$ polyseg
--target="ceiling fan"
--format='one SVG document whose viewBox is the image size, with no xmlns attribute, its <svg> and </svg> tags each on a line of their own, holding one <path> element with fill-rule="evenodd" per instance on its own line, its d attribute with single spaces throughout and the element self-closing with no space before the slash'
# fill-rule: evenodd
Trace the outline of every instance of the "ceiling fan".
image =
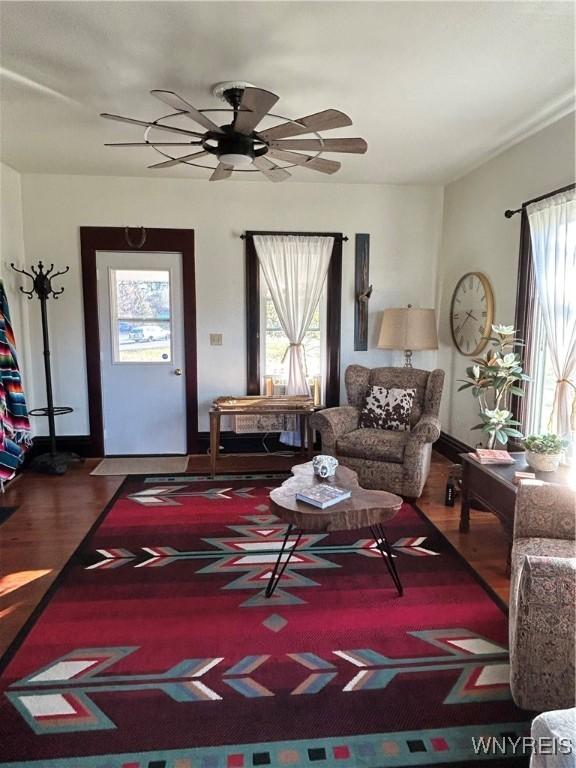
<svg viewBox="0 0 576 768">
<path fill-rule="evenodd" d="M 341 163 L 320 156 L 325 152 L 352 153 L 364 154 L 368 147 L 363 138 L 324 138 L 319 132 L 352 125 L 351 119 L 341 111 L 330 109 L 294 120 L 274 114 L 270 111 L 279 99 L 277 95 L 242 81 L 229 81 L 215 85 L 211 92 L 229 105 L 223 109 L 197 109 L 174 92 L 165 90 L 152 90 L 151 94 L 176 111 L 152 121 L 144 121 L 103 112 L 100 117 L 145 127 L 144 141 L 113 143 L 105 146 L 134 147 L 149 146 L 168 159 L 147 167 L 157 169 L 186 164 L 213 170 L 209 181 L 227 179 L 234 172 L 261 172 L 269 181 L 277 182 L 287 180 L 291 175 L 287 169 L 299 166 L 330 175 L 340 169 Z M 206 130 L 202 132 L 185 129 L 162 121 L 183 116 Z M 206 112 L 230 112 L 233 118 L 229 124 L 220 125 L 209 117 Z M 176 134 L 182 138 L 177 142 L 154 140 L 153 132 L 157 130 Z M 257 127 L 266 116 L 285 121 L 257 132 Z M 166 148 L 181 147 L 198 147 L 194 152 L 175 157 Z M 211 156 L 219 161 L 215 168 L 196 161 Z M 313 137 L 294 139 L 307 134 L 313 134 Z"/>
</svg>

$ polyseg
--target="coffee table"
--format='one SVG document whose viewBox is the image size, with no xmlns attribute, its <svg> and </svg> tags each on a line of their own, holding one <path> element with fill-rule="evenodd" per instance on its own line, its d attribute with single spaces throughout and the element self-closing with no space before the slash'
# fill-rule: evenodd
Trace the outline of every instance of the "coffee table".
<svg viewBox="0 0 576 768">
<path fill-rule="evenodd" d="M 403 595 L 403 588 L 395 565 L 391 548 L 382 524 L 391 521 L 403 503 L 402 497 L 385 491 L 367 490 L 360 487 L 356 472 L 343 466 L 338 466 L 335 477 L 322 481 L 314 474 L 312 461 L 292 467 L 292 477 L 270 493 L 271 512 L 289 525 L 265 593 L 267 598 L 271 597 L 305 531 L 339 531 L 369 528 L 395 585 L 399 596 Z M 296 500 L 295 492 L 320 483 L 335 485 L 352 491 L 350 497 L 324 510 Z M 294 532 L 296 537 L 289 545 L 289 538 Z"/>
</svg>

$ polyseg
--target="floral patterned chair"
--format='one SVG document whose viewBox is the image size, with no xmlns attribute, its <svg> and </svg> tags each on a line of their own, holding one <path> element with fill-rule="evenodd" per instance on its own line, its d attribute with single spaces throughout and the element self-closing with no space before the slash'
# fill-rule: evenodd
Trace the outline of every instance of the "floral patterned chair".
<svg viewBox="0 0 576 768">
<path fill-rule="evenodd" d="M 419 498 L 428 475 L 432 445 L 440 435 L 440 424 L 438 414 L 445 373 L 438 369 L 431 372 L 412 368 L 368 368 L 357 365 L 347 367 L 345 377 L 348 405 L 320 411 L 311 418 L 311 426 L 321 433 L 323 452 L 338 458 L 339 462 L 357 472 L 360 484 L 364 488 L 385 490 L 410 498 Z M 368 393 L 373 385 L 391 388 L 416 389 L 410 416 L 410 431 L 399 431 L 360 427 L 360 414 Z"/>
<path fill-rule="evenodd" d="M 524 709 L 542 711 L 575 707 L 576 664 L 576 491 L 566 486 L 524 483 L 518 488 L 514 525 L 509 617 L 511 676 L 511 690 L 515 702 Z"/>
</svg>

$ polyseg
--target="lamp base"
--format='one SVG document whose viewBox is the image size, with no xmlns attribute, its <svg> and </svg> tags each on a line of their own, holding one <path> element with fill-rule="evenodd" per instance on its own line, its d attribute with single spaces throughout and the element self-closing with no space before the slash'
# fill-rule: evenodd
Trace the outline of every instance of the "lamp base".
<svg viewBox="0 0 576 768">
<path fill-rule="evenodd" d="M 410 368 L 414 367 L 412 365 L 412 350 L 405 350 L 404 353 L 404 367 Z"/>
</svg>

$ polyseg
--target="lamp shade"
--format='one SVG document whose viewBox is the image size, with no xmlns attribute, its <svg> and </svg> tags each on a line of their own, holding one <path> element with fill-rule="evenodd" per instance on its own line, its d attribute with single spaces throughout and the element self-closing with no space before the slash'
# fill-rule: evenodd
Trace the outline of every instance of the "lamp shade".
<svg viewBox="0 0 576 768">
<path fill-rule="evenodd" d="M 438 341 L 436 325 L 435 309 L 405 308 L 384 309 L 380 330 L 379 338 L 377 346 L 382 349 L 403 350 L 432 350 L 438 348 Z"/>
</svg>

